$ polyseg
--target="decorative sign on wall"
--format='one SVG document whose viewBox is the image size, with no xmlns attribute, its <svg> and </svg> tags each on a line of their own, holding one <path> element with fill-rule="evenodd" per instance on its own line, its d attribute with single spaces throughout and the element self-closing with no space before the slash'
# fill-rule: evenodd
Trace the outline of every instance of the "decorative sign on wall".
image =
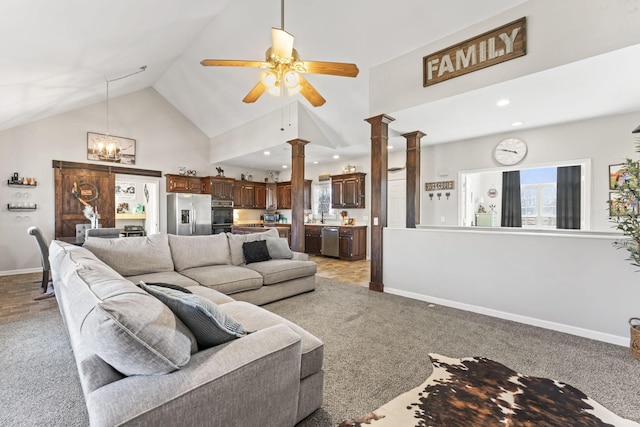
<svg viewBox="0 0 640 427">
<path fill-rule="evenodd" d="M 425 191 L 447 190 L 451 190 L 455 189 L 455 181 L 441 181 L 437 182 L 429 182 L 425 183 Z"/>
<path fill-rule="evenodd" d="M 425 87 L 484 68 L 522 56 L 526 55 L 526 16 L 500 27 L 429 55 L 423 57 L 423 86 Z"/>
</svg>

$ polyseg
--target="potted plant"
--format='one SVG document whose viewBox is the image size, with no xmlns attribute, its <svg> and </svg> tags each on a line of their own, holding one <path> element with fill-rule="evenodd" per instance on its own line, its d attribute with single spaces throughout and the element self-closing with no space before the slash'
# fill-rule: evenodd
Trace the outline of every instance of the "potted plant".
<svg viewBox="0 0 640 427">
<path fill-rule="evenodd" d="M 616 225 L 616 229 L 621 231 L 625 237 L 617 240 L 612 244 L 619 249 L 625 249 L 629 256 L 628 260 L 636 267 L 640 267 L 640 215 L 638 203 L 640 199 L 640 162 L 626 158 L 617 181 L 618 187 L 617 197 L 609 200 L 610 214 Z M 629 319 L 631 331 L 630 351 L 635 358 L 640 359 L 640 318 L 634 317 Z M 636 140 L 636 152 L 640 152 L 640 140 Z"/>
</svg>

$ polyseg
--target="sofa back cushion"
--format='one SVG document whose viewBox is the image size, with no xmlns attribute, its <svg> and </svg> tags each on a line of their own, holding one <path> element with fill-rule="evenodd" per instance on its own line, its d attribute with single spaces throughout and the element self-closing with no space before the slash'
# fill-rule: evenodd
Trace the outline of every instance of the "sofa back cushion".
<svg viewBox="0 0 640 427">
<path fill-rule="evenodd" d="M 72 319 L 71 325 L 78 329 L 83 342 L 88 349 L 124 375 L 152 375 L 169 373 L 185 365 L 190 359 L 190 355 L 197 350 L 197 344 L 194 336 L 166 305 L 137 287 L 98 260 L 83 257 L 77 252 L 68 252 L 61 265 L 60 277 L 64 284 L 61 297 L 65 304 L 65 310 Z"/>
<path fill-rule="evenodd" d="M 201 267 L 213 265 L 222 265 L 231 263 L 231 258 L 227 236 L 223 233 L 214 235 L 192 236 L 168 235 L 171 254 L 176 271 L 181 271 L 190 268 Z"/>
<path fill-rule="evenodd" d="M 174 271 L 174 266 L 166 234 L 155 234 L 150 236 L 138 237 L 132 237 L 109 239 L 93 237 L 87 237 L 83 246 L 91 251 L 101 260 L 123 276 L 131 276 L 166 271 Z"/>
<path fill-rule="evenodd" d="M 243 244 L 246 242 L 251 242 L 261 240 L 267 237 L 280 237 L 277 228 L 270 228 L 264 232 L 244 234 L 238 234 L 226 233 L 228 238 L 231 255 L 231 264 L 238 266 L 243 264 L 246 262 L 244 257 L 243 248 Z"/>
</svg>

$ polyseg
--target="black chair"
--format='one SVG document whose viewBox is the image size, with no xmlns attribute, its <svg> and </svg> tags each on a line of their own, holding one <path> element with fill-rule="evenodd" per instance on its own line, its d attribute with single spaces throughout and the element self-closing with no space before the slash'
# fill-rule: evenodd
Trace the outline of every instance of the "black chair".
<svg viewBox="0 0 640 427">
<path fill-rule="evenodd" d="M 48 246 L 39 228 L 35 226 L 28 227 L 28 234 L 34 236 L 38 245 L 40 253 L 42 266 L 43 268 L 42 285 L 43 293 L 47 294 L 49 282 L 50 267 L 49 258 Z M 53 289 L 49 293 L 51 297 L 53 294 Z"/>
</svg>

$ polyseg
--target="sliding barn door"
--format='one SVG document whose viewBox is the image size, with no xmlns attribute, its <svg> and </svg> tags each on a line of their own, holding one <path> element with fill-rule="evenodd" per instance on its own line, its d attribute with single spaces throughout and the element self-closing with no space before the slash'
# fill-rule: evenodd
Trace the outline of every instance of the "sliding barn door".
<svg viewBox="0 0 640 427">
<path fill-rule="evenodd" d="M 85 217 L 83 210 L 86 205 L 91 205 L 100 215 L 99 223 L 102 228 L 115 228 L 115 174 L 110 172 L 79 169 L 55 168 L 55 237 L 76 237 L 76 224 L 89 224 L 90 220 Z"/>
</svg>

